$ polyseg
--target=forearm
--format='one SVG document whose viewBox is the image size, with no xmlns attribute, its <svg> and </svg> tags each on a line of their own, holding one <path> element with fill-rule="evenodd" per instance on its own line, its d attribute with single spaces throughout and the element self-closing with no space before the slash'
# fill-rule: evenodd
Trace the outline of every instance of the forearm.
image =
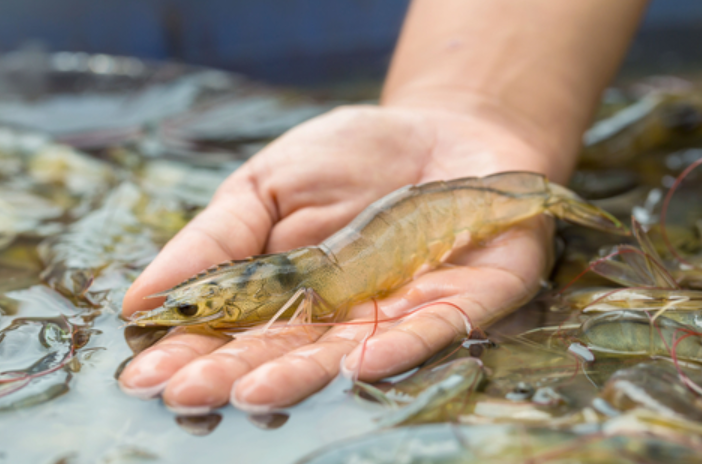
<svg viewBox="0 0 702 464">
<path fill-rule="evenodd" d="M 602 91 L 612 77 L 627 48 L 646 5 L 644 0 L 414 0 L 407 17 L 383 92 L 382 103 L 389 106 L 426 107 L 469 113 L 504 123 L 523 135 L 547 160 L 561 179 L 566 179 L 574 166 L 582 134 L 589 123 Z"/>
</svg>

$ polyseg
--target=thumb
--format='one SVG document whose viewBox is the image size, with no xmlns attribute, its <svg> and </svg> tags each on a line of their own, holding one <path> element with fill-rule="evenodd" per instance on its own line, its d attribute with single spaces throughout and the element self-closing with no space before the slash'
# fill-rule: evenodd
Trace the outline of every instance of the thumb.
<svg viewBox="0 0 702 464">
<path fill-rule="evenodd" d="M 250 179 L 243 173 L 238 172 L 225 181 L 210 205 L 177 234 L 163 249 L 153 262 L 149 265 L 129 289 L 123 301 L 123 316 L 128 317 L 137 311 L 148 310 L 161 304 L 163 300 L 143 298 L 168 289 L 197 273 L 209 267 L 228 260 L 244 258 L 262 251 L 274 221 L 273 216 Z"/>
</svg>

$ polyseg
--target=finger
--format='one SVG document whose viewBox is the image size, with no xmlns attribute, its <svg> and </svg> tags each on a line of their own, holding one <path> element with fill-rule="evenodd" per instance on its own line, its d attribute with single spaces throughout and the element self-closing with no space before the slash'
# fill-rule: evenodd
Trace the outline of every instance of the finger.
<svg viewBox="0 0 702 464">
<path fill-rule="evenodd" d="M 506 271 L 486 268 L 460 268 L 439 273 L 425 280 L 440 279 L 462 283 L 465 293 L 442 298 L 409 315 L 400 323 L 369 340 L 362 356 L 360 348 L 353 351 L 345 361 L 345 369 L 358 373 L 359 378 L 366 381 L 375 381 L 404 371 L 422 362 L 455 340 L 466 336 L 471 330 L 495 320 L 525 303 L 535 292 L 535 287 L 526 288 L 522 280 Z M 363 355 L 363 364 L 359 363 Z"/>
<path fill-rule="evenodd" d="M 380 334 L 390 323 L 380 324 L 375 328 L 375 302 L 368 302 L 355 308 L 351 316 L 352 324 L 335 326 L 316 343 L 302 347 L 263 365 L 242 378 L 234 387 L 231 397 L 232 403 L 240 409 L 252 412 L 263 412 L 287 407 L 300 401 L 321 389 L 339 374 L 341 359 L 360 345 L 364 339 L 376 330 Z M 404 295 L 399 303 L 396 298 L 378 301 L 378 320 L 391 319 L 391 314 L 411 307 L 412 303 L 424 302 L 428 296 L 436 296 L 455 293 L 452 286 L 434 286 L 424 291 L 415 291 Z M 465 332 L 465 328 L 450 331 L 453 336 L 459 331 Z M 459 321 L 465 320 L 459 315 Z"/>
<path fill-rule="evenodd" d="M 183 333 L 178 331 L 167 336 L 152 347 L 142 352 L 131 362 L 126 366 L 119 379 L 119 386 L 125 393 L 145 399 L 154 397 L 163 391 L 169 379 L 180 369 L 191 361 L 203 355 L 208 353 L 226 343 L 226 339 L 219 337 L 194 333 Z"/>
<path fill-rule="evenodd" d="M 366 381 L 374 381 L 403 372 L 421 363 L 451 343 L 463 338 L 480 325 L 471 321 L 480 320 L 482 315 L 488 315 L 489 311 L 478 302 L 465 295 L 463 296 L 443 299 L 410 315 L 402 322 L 369 340 L 364 347 L 356 348 L 347 358 L 344 369 L 350 372 L 355 372 L 359 379 Z"/>
<path fill-rule="evenodd" d="M 338 326 L 330 330 L 315 343 L 303 346 L 257 368 L 236 382 L 231 392 L 231 401 L 233 405 L 242 410 L 259 413 L 287 407 L 300 401 L 321 389 L 338 375 L 342 358 L 353 350 L 373 329 L 373 320 L 367 320 L 368 324 L 349 326 Z"/>
<path fill-rule="evenodd" d="M 223 345 L 211 353 L 194 360 L 179 370 L 168 383 L 163 394 L 164 400 L 168 407 L 182 414 L 201 414 L 228 403 L 234 382 L 261 364 L 281 356 L 301 346 L 310 344 L 316 340 L 327 330 L 326 328 L 294 327 L 279 332 L 240 338 Z"/>
<path fill-rule="evenodd" d="M 209 206 L 174 237 L 134 283 L 125 296 L 123 306 L 123 316 L 128 317 L 135 312 L 157 307 L 163 301 L 156 299 L 144 300 L 144 297 L 167 289 L 211 266 L 228 260 L 247 257 L 262 250 L 274 219 L 269 208 L 258 194 L 252 181 L 244 174 L 233 176 L 222 186 Z"/>
</svg>

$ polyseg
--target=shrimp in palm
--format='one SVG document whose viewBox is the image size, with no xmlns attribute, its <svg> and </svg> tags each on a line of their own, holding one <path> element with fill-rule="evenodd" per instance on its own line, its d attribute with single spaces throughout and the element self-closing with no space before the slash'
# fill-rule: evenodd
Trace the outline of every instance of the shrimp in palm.
<svg viewBox="0 0 702 464">
<path fill-rule="evenodd" d="M 548 182 L 543 175 L 526 172 L 508 172 L 481 178 L 473 177 L 404 187 L 373 203 L 348 225 L 319 245 L 296 249 L 288 252 L 251 257 L 245 260 L 228 262 L 206 271 L 157 296 L 166 296 L 163 307 L 152 311 L 136 313 L 130 323 L 138 326 L 206 324 L 215 327 L 243 327 L 284 317 L 294 319 L 300 316 L 307 320 L 340 317 L 351 306 L 375 298 L 380 298 L 417 276 L 441 265 L 456 248 L 483 242 L 520 222 L 543 213 L 608 232 L 626 234 L 626 229 L 619 221 L 600 209 L 582 200 L 565 188 Z"/>
</svg>

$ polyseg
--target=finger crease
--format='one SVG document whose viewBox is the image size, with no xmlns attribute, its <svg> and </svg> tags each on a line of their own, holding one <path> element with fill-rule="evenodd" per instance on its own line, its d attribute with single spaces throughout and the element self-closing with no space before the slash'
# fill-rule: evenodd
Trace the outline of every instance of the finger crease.
<svg viewBox="0 0 702 464">
<path fill-rule="evenodd" d="M 332 374 L 319 360 L 312 356 L 308 356 L 300 355 L 296 353 L 289 353 L 289 356 L 294 357 L 298 359 L 309 361 L 314 364 L 318 366 L 324 373 L 324 374 L 328 380 L 336 375 Z"/>
<path fill-rule="evenodd" d="M 514 278 L 520 282 L 523 292 L 527 293 L 531 292 L 529 283 L 523 277 L 516 273 L 512 271 L 495 266 L 483 266 L 483 268 L 498 271 L 504 274 L 506 274 Z"/>
<path fill-rule="evenodd" d="M 400 330 L 404 333 L 408 334 L 418 340 L 419 340 L 422 345 L 424 349 L 425 353 L 432 353 L 434 350 L 426 340 L 416 332 L 414 330 L 408 329 L 404 329 L 398 326 L 398 330 Z"/>
<path fill-rule="evenodd" d="M 451 327 L 455 333 L 456 336 L 461 335 L 464 331 L 460 328 L 452 321 L 448 318 L 441 314 L 437 312 L 430 313 L 425 314 L 434 318 L 441 321 L 445 324 Z M 465 319 L 465 314 L 461 311 L 460 317 L 463 322 Z M 454 307 L 449 307 L 452 309 Z"/>
<path fill-rule="evenodd" d="M 488 314 L 490 311 L 481 303 L 470 296 L 466 293 L 458 294 L 457 298 L 463 300 L 469 304 L 476 306 L 484 314 Z M 464 311 L 462 311 L 464 317 L 468 317 Z M 470 319 L 469 317 L 469 321 L 471 321 Z"/>
<path fill-rule="evenodd" d="M 245 357 L 240 356 L 236 354 L 230 353 L 226 351 L 219 351 L 212 353 L 209 357 L 223 357 L 240 362 L 242 364 L 250 370 L 253 370 L 255 366 L 253 366 L 251 362 Z"/>
</svg>

